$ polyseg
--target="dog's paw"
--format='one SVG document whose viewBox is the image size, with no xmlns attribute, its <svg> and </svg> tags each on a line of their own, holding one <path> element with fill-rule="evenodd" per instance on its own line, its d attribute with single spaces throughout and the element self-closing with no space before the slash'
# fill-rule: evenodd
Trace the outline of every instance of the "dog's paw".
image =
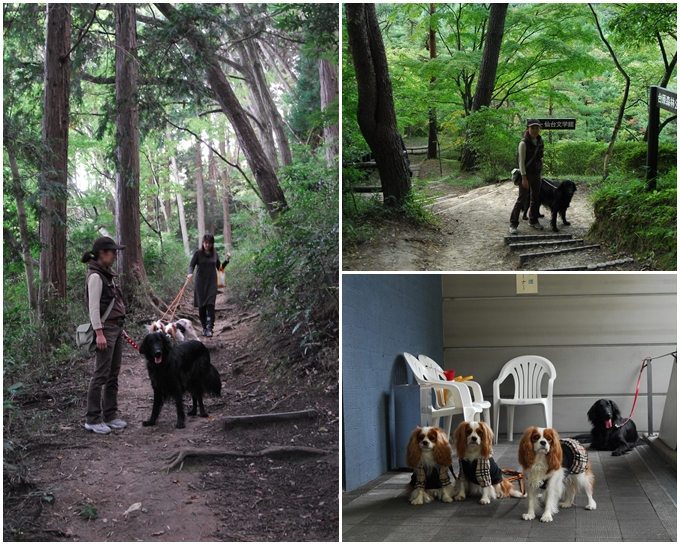
<svg viewBox="0 0 680 545">
<path fill-rule="evenodd" d="M 190 416 L 196 416 L 197 412 L 196 410 L 191 410 L 187 412 L 187 415 Z"/>
<path fill-rule="evenodd" d="M 552 227 L 552 231 L 555 232 L 559 232 L 559 229 L 556 227 Z"/>
<path fill-rule="evenodd" d="M 558 504 L 560 508 L 569 508 L 573 505 L 571 504 L 573 503 L 565 501 L 563 502 L 559 502 L 559 504 Z"/>
<path fill-rule="evenodd" d="M 185 428 L 185 422 L 181 421 L 183 422 L 178 421 L 175 426 L 176 428 L 181 429 Z"/>
<path fill-rule="evenodd" d="M 147 426 L 151 426 L 155 425 L 155 421 L 147 420 L 142 422 L 142 425 L 146 427 Z"/>
<path fill-rule="evenodd" d="M 457 494 L 454 498 L 455 501 L 461 501 L 465 500 L 466 497 L 465 494 Z"/>
<path fill-rule="evenodd" d="M 201 412 L 199 415 L 200 417 L 205 418 L 209 417 L 209 414 L 206 412 Z"/>
<path fill-rule="evenodd" d="M 441 500 L 441 501 L 445 503 L 449 503 L 453 502 L 453 498 L 447 494 L 443 494 Z"/>
<path fill-rule="evenodd" d="M 553 520 L 552 514 L 548 513 L 546 513 L 540 518 L 541 522 L 552 522 Z"/>
<path fill-rule="evenodd" d="M 479 500 L 479 504 L 484 505 L 490 504 L 490 499 L 486 498 L 482 498 Z"/>
<path fill-rule="evenodd" d="M 535 514 L 533 513 L 526 513 L 522 515 L 522 517 L 523 519 L 529 521 L 534 519 L 535 518 Z"/>
<path fill-rule="evenodd" d="M 586 505 L 585 509 L 588 510 L 596 510 L 596 503 L 597 502 L 593 501 L 592 502 Z"/>
<path fill-rule="evenodd" d="M 567 221 L 563 221 L 563 224 L 567 226 L 570 226 L 571 224 L 571 223 Z"/>
</svg>

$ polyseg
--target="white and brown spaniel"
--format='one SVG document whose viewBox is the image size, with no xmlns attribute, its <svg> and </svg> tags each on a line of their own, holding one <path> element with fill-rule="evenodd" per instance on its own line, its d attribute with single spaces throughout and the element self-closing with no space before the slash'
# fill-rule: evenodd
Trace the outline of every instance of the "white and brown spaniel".
<svg viewBox="0 0 680 545">
<path fill-rule="evenodd" d="M 149 333 L 160 332 L 164 333 L 169 337 L 179 343 L 185 340 L 199 340 L 191 321 L 187 319 L 179 319 L 174 322 L 169 322 L 162 320 L 158 320 L 147 326 Z"/>
<path fill-rule="evenodd" d="M 545 507 L 540 520 L 545 523 L 553 520 L 553 516 L 558 510 L 558 502 L 567 489 L 565 501 L 559 503 L 559 507 L 567 508 L 572 505 L 576 492 L 580 488 L 586 492 L 588 500 L 585 510 L 596 510 L 596 503 L 593 498 L 594 477 L 590 468 L 587 452 L 579 442 L 573 439 L 561 440 L 555 429 L 530 427 L 525 430 L 519 445 L 518 460 L 524 470 L 524 476 L 528 499 L 527 513 L 523 514 L 523 520 L 534 520 L 540 489 L 545 487 Z"/>
<path fill-rule="evenodd" d="M 414 506 L 430 502 L 434 499 L 440 499 L 444 502 L 453 502 L 454 487 L 451 483 L 448 471 L 452 463 L 452 452 L 447 435 L 442 429 L 435 427 L 418 427 L 413 432 L 408 443 L 406 461 L 408 466 L 414 469 L 411 481 L 406 487 L 405 491 L 409 496 L 409 500 Z"/>
<path fill-rule="evenodd" d="M 523 497 L 522 493 L 515 489 L 511 482 L 503 478 L 503 473 L 492 456 L 493 433 L 490 427 L 484 422 L 462 422 L 457 428 L 454 434 L 454 441 L 459 461 L 459 472 L 454 499 L 458 501 L 464 500 L 467 494 L 481 494 L 480 504 L 489 504 L 492 499 L 510 497 Z"/>
</svg>

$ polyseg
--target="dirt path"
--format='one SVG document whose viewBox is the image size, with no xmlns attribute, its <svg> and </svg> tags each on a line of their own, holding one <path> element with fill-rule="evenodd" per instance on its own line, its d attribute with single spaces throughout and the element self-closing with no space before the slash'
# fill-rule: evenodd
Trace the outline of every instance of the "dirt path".
<svg viewBox="0 0 680 545">
<path fill-rule="evenodd" d="M 44 435 L 44 442 L 29 445 L 26 460 L 30 468 L 29 479 L 38 491 L 52 491 L 56 500 L 53 505 L 43 503 L 41 517 L 25 525 L 24 539 L 67 541 L 338 541 L 338 455 L 339 415 L 337 378 L 328 381 L 298 377 L 274 383 L 268 371 L 271 360 L 266 353 L 257 353 L 258 317 L 254 312 L 240 312 L 222 296 L 217 302 L 216 336 L 203 340 L 211 352 L 211 360 L 220 373 L 223 383 L 222 398 L 205 400 L 209 418 L 188 417 L 186 429 L 175 429 L 176 414 L 172 403 L 165 403 L 155 427 L 141 427 L 151 410 L 152 393 L 143 358 L 129 346 L 125 348 L 119 395 L 121 417 L 128 422 L 128 428 L 101 437 L 83 429 L 81 407 L 92 361 L 85 363 L 78 376 L 62 376 L 59 391 L 78 385 L 79 390 L 69 402 L 80 405 L 77 411 L 64 406 L 61 399 L 52 398 L 50 416 L 59 420 L 57 433 Z M 254 452 L 275 445 L 304 445 L 326 450 L 331 454 L 320 456 L 187 458 L 182 471 L 162 471 L 167 456 L 181 448 L 206 448 Z M 225 416 L 310 409 L 318 411 L 318 418 L 225 430 L 220 420 Z M 96 509 L 98 518 L 86 521 L 79 513 L 86 504 Z"/>
<path fill-rule="evenodd" d="M 485 186 L 466 192 L 446 184 L 433 182 L 427 185 L 428 194 L 437 195 L 430 208 L 440 220 L 439 228 L 430 229 L 392 221 L 381 225 L 370 241 L 356 248 L 343 249 L 343 271 L 484 271 L 539 270 L 547 268 L 573 267 L 608 262 L 629 256 L 614 255 L 605 248 L 532 259 L 520 267 L 519 254 L 541 250 L 510 250 L 503 238 L 509 235 L 509 216 L 517 196 L 517 189 L 511 181 Z M 588 189 L 581 183 L 566 214 L 571 226 L 563 226 L 558 219 L 560 234 L 571 234 L 576 239 L 584 238 L 594 220 Z M 540 232 L 529 227 L 527 221 L 520 221 L 519 235 L 550 234 L 549 225 L 550 218 L 546 217 L 540 221 L 547 228 Z M 602 270 L 637 270 L 635 262 L 611 267 Z M 549 212 L 542 208 L 542 212 L 549 216 Z M 547 246 L 544 251 L 555 247 Z"/>
</svg>

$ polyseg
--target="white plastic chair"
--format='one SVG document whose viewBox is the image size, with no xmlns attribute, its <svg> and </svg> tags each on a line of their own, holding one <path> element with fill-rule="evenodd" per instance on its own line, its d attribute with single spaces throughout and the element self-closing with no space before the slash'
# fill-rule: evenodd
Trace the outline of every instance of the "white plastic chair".
<svg viewBox="0 0 680 545">
<path fill-rule="evenodd" d="M 404 356 L 412 371 L 420 387 L 421 394 L 420 398 L 421 426 L 435 426 L 440 427 L 450 436 L 452 416 L 458 414 L 462 414 L 466 421 L 476 420 L 482 411 L 482 407 L 475 407 L 471 400 L 468 388 L 459 383 L 439 379 L 434 372 L 425 366 L 411 354 L 405 352 Z M 444 418 L 443 425 L 439 425 L 440 418 Z"/>
<path fill-rule="evenodd" d="M 499 418 L 501 405 L 507 405 L 508 431 L 508 440 L 513 441 L 514 407 L 536 404 L 541 404 L 543 408 L 547 428 L 552 428 L 553 386 L 556 376 L 555 368 L 549 360 L 540 356 L 528 355 L 514 358 L 506 363 L 501 370 L 499 376 L 493 384 L 494 428 L 495 443 L 498 441 Z M 500 386 L 510 374 L 514 378 L 515 390 L 513 398 L 500 398 Z M 548 378 L 547 397 L 541 397 L 541 385 L 543 376 L 547 374 Z"/>
<path fill-rule="evenodd" d="M 468 387 L 472 393 L 471 405 L 476 409 L 476 412 L 483 412 L 483 421 L 490 425 L 490 413 L 491 403 L 484 399 L 481 387 L 477 382 L 469 380 L 458 383 Z M 435 372 L 438 379 L 447 381 L 442 368 L 432 359 L 425 355 L 418 355 L 419 360 L 427 369 L 431 369 Z M 481 409 L 481 411 L 477 411 L 477 409 Z M 465 421 L 469 421 L 467 417 Z"/>
</svg>

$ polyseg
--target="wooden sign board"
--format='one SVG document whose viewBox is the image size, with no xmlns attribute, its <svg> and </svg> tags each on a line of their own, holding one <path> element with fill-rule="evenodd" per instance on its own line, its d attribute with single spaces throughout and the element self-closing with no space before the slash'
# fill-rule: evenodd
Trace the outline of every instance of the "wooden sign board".
<svg viewBox="0 0 680 545">
<path fill-rule="evenodd" d="M 658 87 L 657 104 L 658 107 L 673 113 L 677 113 L 677 93 L 664 88 Z"/>
</svg>

